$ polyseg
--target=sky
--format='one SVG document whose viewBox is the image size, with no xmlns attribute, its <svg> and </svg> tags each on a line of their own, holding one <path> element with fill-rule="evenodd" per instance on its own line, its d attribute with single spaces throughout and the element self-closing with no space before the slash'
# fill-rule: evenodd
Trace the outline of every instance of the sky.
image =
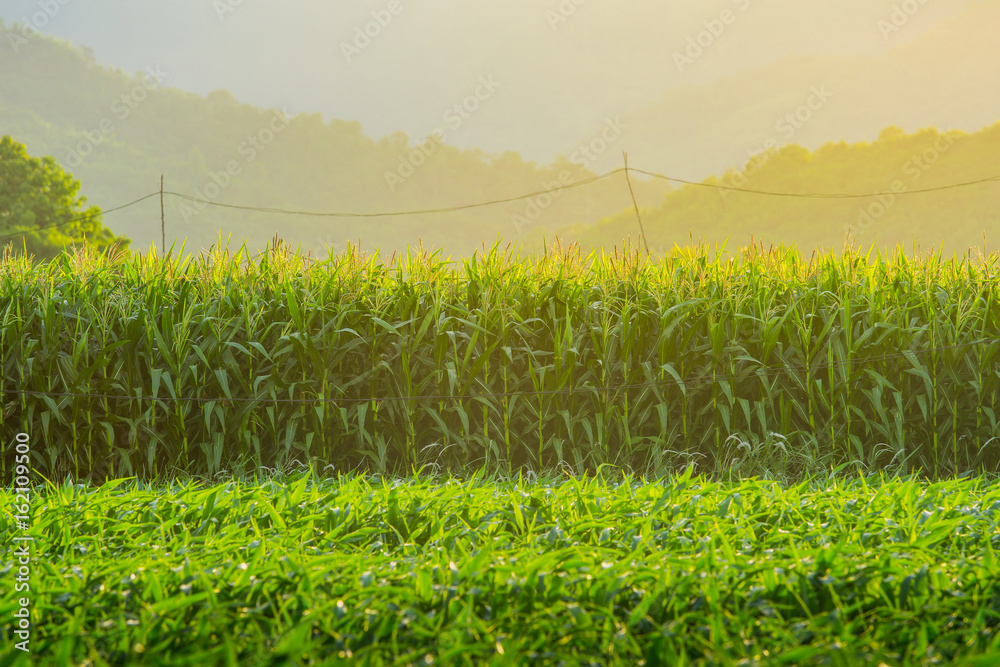
<svg viewBox="0 0 1000 667">
<path fill-rule="evenodd" d="M 240 101 L 297 112 L 321 112 L 324 117 L 359 121 L 366 133 L 377 138 L 401 130 L 417 141 L 442 128 L 451 144 L 496 153 L 514 149 L 529 159 L 547 162 L 619 114 L 629 113 L 661 98 L 668 91 L 690 84 L 704 84 L 794 55 L 878 55 L 913 40 L 969 4 L 963 0 L 810 0 L 674 0 L 670 2 L 590 0 L 508 0 L 491 2 L 460 0 L 370 0 L 349 3 L 312 0 L 3 0 L 0 17 L 9 23 L 21 20 L 93 51 L 98 62 L 132 72 L 158 66 L 168 85 L 203 94 L 220 89 L 230 90 Z"/>
</svg>

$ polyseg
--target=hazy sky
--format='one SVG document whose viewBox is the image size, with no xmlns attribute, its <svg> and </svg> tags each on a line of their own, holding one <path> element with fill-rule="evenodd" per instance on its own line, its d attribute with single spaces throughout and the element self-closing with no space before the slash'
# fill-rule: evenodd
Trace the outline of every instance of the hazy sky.
<svg viewBox="0 0 1000 667">
<path fill-rule="evenodd" d="M 677 0 L 671 2 L 590 0 L 378 0 L 350 2 L 308 0 L 2 0 L 0 15 L 8 23 L 25 18 L 51 33 L 92 49 L 99 62 L 134 71 L 157 65 L 168 75 L 165 84 L 200 93 L 226 88 L 242 101 L 296 111 L 320 111 L 327 117 L 360 121 L 368 134 L 379 137 L 400 129 L 419 139 L 441 127 L 452 144 L 495 152 L 513 149 L 532 159 L 547 161 L 615 114 L 626 113 L 680 85 L 705 82 L 793 54 L 875 54 L 914 39 L 943 18 L 959 13 L 968 3 L 964 0 L 935 0 L 896 20 L 901 29 L 885 33 L 899 0 Z M 479 92 L 474 111 L 454 112 L 454 105 Z M 691 47 L 689 62 L 677 60 L 699 36 L 706 48 Z M 60 7 L 50 19 L 41 13 L 45 5 Z M 367 26 L 373 37 L 355 40 Z"/>
</svg>

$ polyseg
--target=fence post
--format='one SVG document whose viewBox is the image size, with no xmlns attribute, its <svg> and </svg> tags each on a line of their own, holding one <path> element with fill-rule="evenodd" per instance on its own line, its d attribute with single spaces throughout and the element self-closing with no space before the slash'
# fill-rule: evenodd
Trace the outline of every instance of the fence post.
<svg viewBox="0 0 1000 667">
<path fill-rule="evenodd" d="M 165 222 L 164 199 L 164 177 L 161 173 L 160 184 L 160 188 L 159 192 L 160 196 L 161 220 L 161 255 L 165 255 Z"/>
<path fill-rule="evenodd" d="M 623 151 L 623 155 L 625 164 L 625 174 L 627 183 L 631 194 L 637 217 L 639 225 L 642 241 L 648 257 L 651 255 L 642 222 L 639 208 L 630 179 L 627 152 Z"/>
</svg>

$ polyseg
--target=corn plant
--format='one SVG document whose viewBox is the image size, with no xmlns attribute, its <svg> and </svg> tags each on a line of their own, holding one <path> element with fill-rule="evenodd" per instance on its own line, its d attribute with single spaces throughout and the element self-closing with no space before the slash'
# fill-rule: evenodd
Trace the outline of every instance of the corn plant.
<svg viewBox="0 0 1000 667">
<path fill-rule="evenodd" d="M 386 259 L 351 249 L 324 262 L 310 261 L 277 244 L 260 255 L 217 248 L 196 257 L 109 256 L 82 249 L 42 265 L 9 253 L 0 262 L 0 413 L 4 426 L 36 434 L 45 444 L 36 451 L 35 470 L 59 478 L 160 477 L 182 472 L 201 475 L 317 462 L 337 468 L 409 473 L 430 462 L 452 471 L 485 464 L 507 472 L 568 467 L 580 473 L 608 464 L 655 472 L 686 460 L 716 467 L 732 442 L 777 442 L 834 466 L 856 461 L 870 468 L 892 463 L 932 476 L 997 469 L 1000 311 L 994 292 L 999 256 L 845 252 L 804 258 L 792 250 L 749 247 L 731 255 L 702 248 L 652 260 L 633 250 L 585 257 L 572 247 L 525 258 L 497 246 L 460 262 L 420 250 Z"/>
</svg>

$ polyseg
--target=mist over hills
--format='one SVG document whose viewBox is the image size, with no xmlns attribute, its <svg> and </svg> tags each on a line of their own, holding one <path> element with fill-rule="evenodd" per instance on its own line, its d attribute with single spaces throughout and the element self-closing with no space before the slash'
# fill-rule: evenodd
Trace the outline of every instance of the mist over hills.
<svg viewBox="0 0 1000 667">
<path fill-rule="evenodd" d="M 621 117 L 628 128 L 621 141 L 637 165 L 695 180 L 743 165 L 752 155 L 762 151 L 769 140 L 779 146 L 792 143 L 815 149 L 829 141 L 873 141 L 885 127 L 898 126 L 911 133 L 925 127 L 952 128 L 973 132 L 1000 120 L 1000 41 L 997 36 L 1000 25 L 1000 2 L 977 2 L 957 16 L 944 20 L 908 43 L 897 43 L 884 54 L 859 56 L 795 55 L 705 84 L 681 86 L 664 93 L 659 100 Z M 599 170 L 619 165 L 614 156 L 604 155 L 594 163 Z M 910 28 L 904 23 L 900 35 Z M 893 41 L 898 33 L 888 32 Z"/>
<path fill-rule="evenodd" d="M 134 76 L 99 65 L 89 53 L 54 39 L 37 37 L 22 45 L 18 53 L 0 48 L 0 135 L 10 134 L 36 155 L 52 155 L 80 179 L 90 202 L 109 209 L 157 189 L 160 173 L 166 175 L 166 188 L 202 201 L 167 200 L 167 244 L 185 239 L 189 250 L 210 247 L 220 234 L 259 248 L 277 234 L 294 246 L 321 256 L 328 246 L 342 249 L 347 240 L 390 252 L 419 244 L 465 254 L 500 237 L 514 242 L 531 227 L 550 230 L 579 221 L 594 221 L 620 211 L 632 202 L 621 178 L 562 194 L 534 211 L 528 201 L 446 214 L 374 219 L 293 217 L 210 208 L 204 202 L 220 202 L 311 211 L 367 212 L 429 209 L 522 195 L 595 176 L 586 166 L 561 159 L 543 167 L 509 152 L 497 156 L 450 146 L 448 136 L 465 122 L 462 108 L 444 116 L 436 138 L 418 145 L 401 132 L 378 140 L 365 136 L 358 122 L 324 121 L 319 114 L 290 115 L 239 103 L 230 93 L 216 92 L 202 96 L 169 87 L 169 74 L 154 68 Z M 105 224 L 143 250 L 160 237 L 159 205 L 152 200 L 139 207 L 107 216 Z M 657 202 L 669 186 L 639 183 L 639 195 L 648 205 Z M 477 86 L 482 98 L 492 94 L 488 78 Z M 5 44 L 10 31 L 0 34 Z"/>
<path fill-rule="evenodd" d="M 943 247 L 946 252 L 964 252 L 971 248 L 1000 249 L 1000 181 L 934 192 L 906 195 L 906 191 L 923 190 L 1000 176 L 1000 122 L 977 133 L 928 129 L 910 134 L 897 127 L 887 127 L 873 143 L 831 142 L 813 151 L 792 144 L 762 156 L 742 170 L 730 170 L 720 179 L 710 179 L 706 182 L 767 192 L 811 193 L 884 194 L 856 199 L 822 199 L 777 197 L 688 185 L 665 196 L 663 204 L 643 210 L 642 217 L 650 246 L 659 253 L 700 241 L 733 249 L 755 242 L 771 245 L 794 245 L 807 255 L 813 251 L 839 251 L 848 243 L 865 250 L 874 246 L 892 251 L 899 245 L 907 250 Z M 626 237 L 637 243 L 639 239 L 635 211 L 625 211 L 593 226 L 580 225 L 560 230 L 562 239 L 580 242 L 585 249 L 620 247 Z"/>
<path fill-rule="evenodd" d="M 208 207 L 206 201 L 311 211 L 367 212 L 432 209 L 550 190 L 621 166 L 623 149 L 634 166 L 695 180 L 716 175 L 728 184 L 764 183 L 773 189 L 869 192 L 886 188 L 937 133 L 905 134 L 927 127 L 956 128 L 956 147 L 925 177 L 936 184 L 994 174 L 995 128 L 977 132 L 1000 118 L 1000 47 L 994 36 L 1000 21 L 1000 3 L 981 2 L 926 5 L 914 15 L 892 18 L 896 2 L 845 2 L 842 13 L 784 0 L 761 6 L 741 1 L 651 7 L 632 44 L 616 57 L 600 36 L 622 30 L 634 7 L 616 14 L 600 4 L 585 4 L 553 23 L 547 5 L 519 0 L 536 13 L 519 23 L 498 9 L 456 9 L 468 22 L 457 45 L 476 57 L 447 61 L 432 42 L 417 60 L 406 55 L 421 24 L 424 42 L 433 33 L 426 15 L 407 9 L 397 15 L 399 33 L 366 46 L 356 68 L 345 70 L 335 39 L 324 65 L 330 68 L 304 93 L 295 83 L 302 72 L 288 69 L 262 31 L 268 26 L 305 66 L 317 25 L 349 31 L 371 8 L 330 16 L 330 5 L 316 6 L 316 22 L 292 25 L 275 5 L 248 6 L 220 17 L 203 5 L 184 0 L 165 13 L 162 7 L 132 5 L 122 9 L 122 22 L 142 27 L 118 40 L 94 23 L 97 13 L 68 4 L 52 21 L 52 29 L 95 38 L 96 51 L 54 38 L 28 34 L 19 26 L 0 26 L 0 135 L 10 134 L 36 155 L 53 155 L 80 179 L 91 203 L 110 208 L 155 190 L 162 172 L 168 188 L 196 200 L 167 199 L 167 244 L 186 239 L 188 250 L 207 248 L 221 236 L 259 248 L 275 235 L 318 256 L 349 241 L 388 253 L 419 244 L 462 255 L 500 238 L 533 246 L 557 232 L 595 247 L 610 247 L 637 230 L 628 187 L 620 176 L 583 188 L 489 208 L 390 218 L 284 216 Z M 812 202 L 800 207 L 669 186 L 666 182 L 633 179 L 639 203 L 649 217 L 651 240 L 665 249 L 694 235 L 714 241 L 755 238 L 798 243 L 802 249 L 840 247 L 846 228 L 861 218 L 855 207 Z M 994 193 L 987 187 L 934 200 L 927 206 L 896 205 L 857 241 L 861 244 L 943 240 L 959 249 L 996 225 Z M 154 200 L 104 220 L 141 250 L 160 240 L 159 207 Z M 209 85 L 215 64 L 231 74 L 222 48 L 235 48 L 246 59 L 230 91 L 190 92 Z M 733 19 L 693 61 L 679 68 L 676 56 L 715 20 Z M 513 51 L 500 49 L 500 38 L 537 29 L 540 20 L 546 36 Z M 563 154 L 542 165 L 507 147 L 532 146 L 528 154 L 548 154 L 558 142 Z M 246 103 L 250 99 L 294 99 L 316 112 Z M 185 42 L 164 46 L 164 26 L 187 29 Z M 552 53 L 591 53 L 580 60 L 553 65 Z M 107 62 L 153 63 L 135 73 L 101 64 Z M 767 163 L 750 177 L 746 160 L 767 151 Z M 248 34 L 262 37 L 255 49 L 245 50 Z M 331 107 L 356 120 L 329 119 Z M 325 106 L 329 98 L 360 106 Z M 419 69 L 426 58 L 435 63 L 430 73 Z M 436 26 L 452 35 L 459 25 Z"/>
<path fill-rule="evenodd" d="M 463 0 L 399 1 L 400 12 L 386 20 L 387 0 L 344 2 L 313 0 L 238 2 L 234 0 L 173 0 L 161 3 L 89 0 L 63 3 L 39 30 L 92 49 L 98 62 L 133 72 L 157 66 L 170 74 L 166 84 L 203 95 L 224 88 L 242 102 L 261 107 L 322 114 L 325 121 L 340 119 L 360 122 L 365 135 L 378 139 L 402 131 L 421 141 L 440 124 L 443 112 L 472 92 L 481 76 L 493 76 L 503 87 L 449 138 L 452 145 L 494 153 L 516 151 L 529 160 L 548 163 L 600 130 L 608 117 L 630 113 L 685 85 L 703 85 L 796 55 L 873 56 L 918 38 L 946 18 L 962 11 L 967 0 L 923 3 L 900 31 L 885 38 L 878 24 L 889 19 L 902 0 L 840 0 L 835 3 L 794 0 L 688 0 L 620 2 L 553 0 L 510 0 L 498 4 Z M 728 9 L 737 19 L 689 66 L 678 68 L 674 57 Z M 6 0 L 0 4 L 0 17 L 9 24 L 38 14 L 40 0 Z M 373 19 L 373 11 L 387 22 L 358 54 L 345 55 L 344 50 Z M 702 152 L 715 153 L 720 148 L 710 143 L 690 152 L 671 145 L 675 158 L 697 160 Z M 636 154 L 643 148 L 640 134 L 620 147 Z M 822 136 L 822 140 L 840 139 L 839 133 Z M 768 115 L 765 130 L 776 121 Z M 742 144 L 733 154 L 744 156 Z"/>
</svg>

